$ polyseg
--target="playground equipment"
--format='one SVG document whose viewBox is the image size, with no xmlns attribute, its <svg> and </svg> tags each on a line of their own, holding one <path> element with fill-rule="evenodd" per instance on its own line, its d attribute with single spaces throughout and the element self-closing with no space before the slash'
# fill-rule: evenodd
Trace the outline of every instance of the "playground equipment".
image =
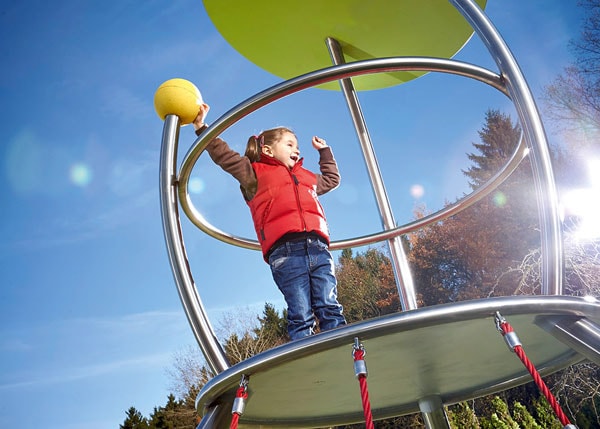
<svg viewBox="0 0 600 429">
<path fill-rule="evenodd" d="M 562 295 L 562 243 L 556 191 L 545 134 L 532 95 L 513 55 L 482 9 L 486 2 L 470 0 L 388 2 L 330 1 L 296 2 L 323 19 L 303 22 L 311 36 L 304 41 L 277 38 L 277 12 L 288 13 L 289 2 L 275 1 L 256 2 L 205 0 L 204 5 L 218 28 L 236 49 L 266 69 L 291 61 L 272 62 L 268 53 L 278 48 L 235 37 L 235 27 L 264 21 L 257 36 L 294 46 L 286 53 L 308 59 L 287 69 L 272 71 L 286 80 L 247 99 L 220 117 L 199 136 L 177 168 L 177 149 L 181 119 L 173 114 L 166 114 L 162 140 L 160 175 L 161 206 L 166 244 L 178 292 L 194 334 L 215 376 L 204 386 L 197 398 L 197 410 L 204 416 L 198 428 L 226 428 L 232 419 L 247 427 L 320 427 L 374 420 L 420 411 L 428 428 L 449 428 L 443 405 L 483 396 L 528 382 L 531 376 L 515 359 L 507 359 L 505 346 L 498 340 L 496 330 L 500 330 L 511 350 L 525 348 L 540 374 L 548 374 L 586 359 L 600 365 L 600 302 Z M 331 89 L 339 85 L 348 105 L 371 180 L 383 227 L 381 232 L 332 242 L 332 250 L 384 241 L 388 243 L 403 312 L 350 325 L 274 348 L 230 367 L 206 315 L 187 260 L 179 216 L 180 207 L 195 226 L 216 239 L 249 249 L 260 249 L 257 241 L 226 233 L 209 224 L 193 205 L 187 189 L 191 171 L 208 142 L 245 116 L 281 98 L 312 87 Z M 454 204 L 428 216 L 405 225 L 396 226 L 354 85 L 364 89 L 384 87 L 411 79 L 428 72 L 449 73 L 477 80 L 505 94 L 514 104 L 524 134 L 510 160 L 487 183 Z M 399 239 L 402 235 L 462 211 L 491 192 L 508 177 L 527 153 L 531 157 L 537 193 L 541 231 L 542 265 L 542 295 L 504 297 L 417 308 L 413 280 Z M 498 67 L 498 73 L 475 65 L 449 59 L 474 31 L 484 43 Z M 444 36 L 458 34 L 462 37 L 442 37 L 448 44 L 432 37 L 420 48 L 425 56 L 415 56 L 409 45 L 398 47 L 399 41 L 411 40 L 408 31 L 423 31 L 430 35 L 429 19 L 439 24 L 436 30 Z M 370 401 L 363 390 L 368 360 Z M 398 26 L 393 20 L 399 16 L 415 25 Z M 356 377 L 361 383 L 361 398 L 356 392 Z M 323 11 L 330 3 L 335 11 Z M 260 7 L 271 8 L 267 16 Z M 331 63 L 324 63 L 328 51 Z M 263 34 L 273 28 L 274 34 Z"/>
<path fill-rule="evenodd" d="M 186 80 L 179 78 L 175 78 L 167 81 L 160 85 L 155 94 L 154 101 L 155 109 L 160 118 L 164 120 L 167 115 L 175 115 L 179 117 L 182 125 L 190 124 L 196 118 L 200 106 L 203 102 L 200 92 L 194 84 Z"/>
</svg>

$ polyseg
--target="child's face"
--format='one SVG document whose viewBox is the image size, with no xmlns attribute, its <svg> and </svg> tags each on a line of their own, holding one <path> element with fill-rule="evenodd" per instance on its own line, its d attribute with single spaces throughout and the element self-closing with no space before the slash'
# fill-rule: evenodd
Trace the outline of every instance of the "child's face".
<svg viewBox="0 0 600 429">
<path fill-rule="evenodd" d="M 269 146 L 263 146 L 263 152 L 267 155 L 273 157 L 281 162 L 289 168 L 293 168 L 300 158 L 300 153 L 296 136 L 286 131 L 278 141 Z"/>
</svg>

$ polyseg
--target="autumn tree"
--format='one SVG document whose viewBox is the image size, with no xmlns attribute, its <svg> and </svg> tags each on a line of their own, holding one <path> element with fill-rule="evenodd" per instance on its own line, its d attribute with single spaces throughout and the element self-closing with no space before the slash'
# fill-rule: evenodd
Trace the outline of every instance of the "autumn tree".
<svg viewBox="0 0 600 429">
<path fill-rule="evenodd" d="M 400 309 L 397 289 L 390 260 L 380 251 L 374 248 L 354 255 L 351 249 L 343 249 L 336 268 L 336 275 L 338 282 L 338 300 L 343 305 L 345 318 L 350 323 L 390 313 L 396 312 Z"/>
</svg>

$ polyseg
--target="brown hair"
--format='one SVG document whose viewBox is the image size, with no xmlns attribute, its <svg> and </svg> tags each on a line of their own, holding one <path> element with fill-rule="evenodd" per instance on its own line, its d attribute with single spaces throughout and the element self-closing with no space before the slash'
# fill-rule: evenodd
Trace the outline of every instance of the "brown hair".
<svg viewBox="0 0 600 429">
<path fill-rule="evenodd" d="M 270 146 L 280 140 L 285 133 L 290 133 L 295 134 L 292 130 L 286 127 L 278 127 L 263 131 L 260 134 L 251 136 L 248 140 L 246 149 L 245 156 L 249 158 L 251 162 L 255 162 L 259 161 L 263 145 Z"/>
</svg>

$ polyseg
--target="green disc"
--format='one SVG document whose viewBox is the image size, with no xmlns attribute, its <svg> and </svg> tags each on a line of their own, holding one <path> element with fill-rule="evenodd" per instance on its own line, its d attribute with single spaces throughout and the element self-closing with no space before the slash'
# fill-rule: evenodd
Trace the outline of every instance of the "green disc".
<svg viewBox="0 0 600 429">
<path fill-rule="evenodd" d="M 450 58 L 460 50 L 474 32 L 469 24 L 448 0 L 258 0 L 203 0 L 207 13 L 222 36 L 242 55 L 260 67 L 284 79 L 289 79 L 333 64 L 325 40 L 328 36 L 340 42 L 346 62 L 394 56 L 423 56 L 443 58 Z M 357 90 L 367 90 L 392 86 L 414 79 L 424 73 L 418 72 L 395 72 L 372 74 L 353 78 L 354 85 Z M 327 89 L 339 89 L 339 84 L 334 82 L 321 86 Z M 487 0 L 475 0 L 480 7 L 484 8 Z"/>
</svg>

